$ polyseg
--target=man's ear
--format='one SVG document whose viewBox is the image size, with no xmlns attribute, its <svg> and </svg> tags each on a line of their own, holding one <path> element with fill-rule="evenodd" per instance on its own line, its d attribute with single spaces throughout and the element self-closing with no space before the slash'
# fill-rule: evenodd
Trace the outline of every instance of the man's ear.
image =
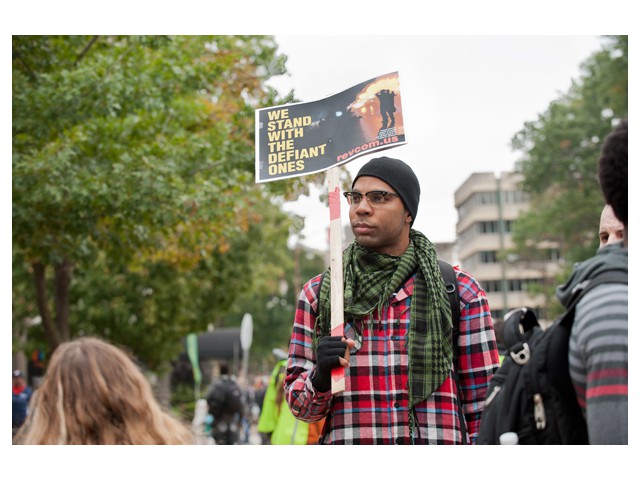
<svg viewBox="0 0 640 480">
<path fill-rule="evenodd" d="M 412 223 L 413 219 L 408 210 L 405 211 L 406 215 L 405 222 L 408 223 Z"/>
</svg>

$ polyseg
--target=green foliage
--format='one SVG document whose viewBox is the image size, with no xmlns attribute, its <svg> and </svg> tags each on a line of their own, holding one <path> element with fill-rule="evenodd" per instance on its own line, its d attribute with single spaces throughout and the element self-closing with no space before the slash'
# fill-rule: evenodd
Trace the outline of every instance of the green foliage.
<svg viewBox="0 0 640 480">
<path fill-rule="evenodd" d="M 569 91 L 553 102 L 537 120 L 525 123 L 524 127 L 512 140 L 512 147 L 523 154 L 516 167 L 524 176 L 523 188 L 531 194 L 531 208 L 515 223 L 513 238 L 518 253 L 525 259 L 534 260 L 536 248 L 551 242 L 558 245 L 562 256 L 569 264 L 586 259 L 594 254 L 598 246 L 597 228 L 604 202 L 596 177 L 598 160 L 602 143 L 616 121 L 626 117 L 628 112 L 628 36 L 617 36 L 603 39 L 603 48 L 582 63 L 582 77 L 573 83 Z"/>
<path fill-rule="evenodd" d="M 284 251 L 291 222 L 271 200 L 274 195 L 292 198 L 312 179 L 254 184 L 254 109 L 285 102 L 265 81 L 284 72 L 286 57 L 276 54 L 277 44 L 269 36 L 13 36 L 12 155 L 14 287 L 14 325 L 34 313 L 33 267 L 44 266 L 44 283 L 49 293 L 39 311 L 45 326 L 54 326 L 62 333 L 67 323 L 69 335 L 94 334 L 127 346 L 152 367 L 174 357 L 186 332 L 204 330 L 207 324 L 220 321 L 239 295 L 252 289 L 255 265 L 281 265 Z M 68 287 L 50 272 L 51 267 L 69 264 L 73 270 Z M 51 350 L 59 341 L 47 332 Z M 29 335 L 41 339 L 41 331 Z M 50 319 L 46 308 L 56 314 Z"/>
<path fill-rule="evenodd" d="M 214 214 L 225 220 L 234 216 L 232 195 L 249 188 L 253 166 L 253 106 L 266 96 L 259 84 L 269 76 L 257 77 L 257 66 L 247 64 L 260 58 L 248 54 L 247 47 L 265 45 L 264 55 L 275 47 L 264 40 L 261 44 L 228 37 L 150 37 L 108 37 L 99 39 L 77 64 L 81 45 L 91 43 L 91 38 L 59 37 L 47 42 L 47 37 L 14 37 L 13 141 L 14 237 L 28 256 L 56 261 L 62 257 L 76 261 L 92 257 L 96 248 L 111 249 L 129 258 L 141 248 L 158 248 L 163 237 L 188 215 L 195 204 L 209 220 Z M 59 60 L 53 63 L 36 55 L 39 50 Z M 46 71 L 34 75 L 34 68 L 42 63 Z M 244 102 L 242 94 L 257 96 Z"/>
<path fill-rule="evenodd" d="M 228 326 L 239 326 L 244 313 L 251 313 L 253 321 L 253 340 L 251 346 L 251 357 L 254 361 L 270 357 L 272 349 L 279 348 L 287 351 L 289 344 L 297 302 L 303 283 L 322 272 L 326 267 L 325 260 L 322 254 L 296 247 L 293 252 L 286 252 L 288 257 L 280 264 L 280 268 L 276 270 L 267 265 L 256 265 L 258 275 L 262 288 L 257 288 L 242 295 L 231 309 L 228 321 Z M 254 366 L 260 362 L 252 362 Z"/>
</svg>

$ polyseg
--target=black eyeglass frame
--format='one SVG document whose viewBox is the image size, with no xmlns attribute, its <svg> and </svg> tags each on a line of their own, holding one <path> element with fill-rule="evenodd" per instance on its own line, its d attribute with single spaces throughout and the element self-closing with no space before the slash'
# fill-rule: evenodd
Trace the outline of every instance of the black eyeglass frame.
<svg viewBox="0 0 640 480">
<path fill-rule="evenodd" d="M 401 198 L 398 194 L 391 192 L 379 190 L 375 190 L 364 193 L 355 191 L 346 191 L 342 193 L 348 201 L 349 205 L 359 205 L 362 200 L 362 197 L 367 197 L 367 202 L 371 205 L 382 205 L 387 197 L 396 197 Z M 375 201 L 371 201 L 370 194 L 379 194 L 383 196 L 380 202 Z M 359 201 L 355 202 L 353 196 L 355 194 L 361 197 Z"/>
</svg>

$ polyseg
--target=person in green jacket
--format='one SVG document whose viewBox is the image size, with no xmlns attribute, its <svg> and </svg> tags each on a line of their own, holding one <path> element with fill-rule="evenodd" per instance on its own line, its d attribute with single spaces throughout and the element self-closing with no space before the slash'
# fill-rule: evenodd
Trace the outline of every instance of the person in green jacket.
<svg viewBox="0 0 640 480">
<path fill-rule="evenodd" d="M 274 355 L 279 358 L 273 370 L 267 387 L 257 428 L 263 439 L 263 444 L 282 445 L 299 445 L 316 444 L 324 421 L 307 423 L 295 418 L 284 401 L 284 392 L 283 385 L 287 362 L 286 353 L 279 349 L 274 349 Z M 284 358 L 277 353 L 284 353 Z"/>
</svg>

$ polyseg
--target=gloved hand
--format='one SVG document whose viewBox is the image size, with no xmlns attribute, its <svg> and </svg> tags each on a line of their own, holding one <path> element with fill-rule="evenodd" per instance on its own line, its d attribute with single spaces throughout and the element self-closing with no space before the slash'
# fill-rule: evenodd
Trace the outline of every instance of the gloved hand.
<svg viewBox="0 0 640 480">
<path fill-rule="evenodd" d="M 342 365 L 340 358 L 346 356 L 347 343 L 341 336 L 326 336 L 319 339 L 316 352 L 316 368 L 315 375 L 312 379 L 312 384 L 315 389 L 320 392 L 327 392 L 331 387 L 331 370 Z"/>
</svg>

